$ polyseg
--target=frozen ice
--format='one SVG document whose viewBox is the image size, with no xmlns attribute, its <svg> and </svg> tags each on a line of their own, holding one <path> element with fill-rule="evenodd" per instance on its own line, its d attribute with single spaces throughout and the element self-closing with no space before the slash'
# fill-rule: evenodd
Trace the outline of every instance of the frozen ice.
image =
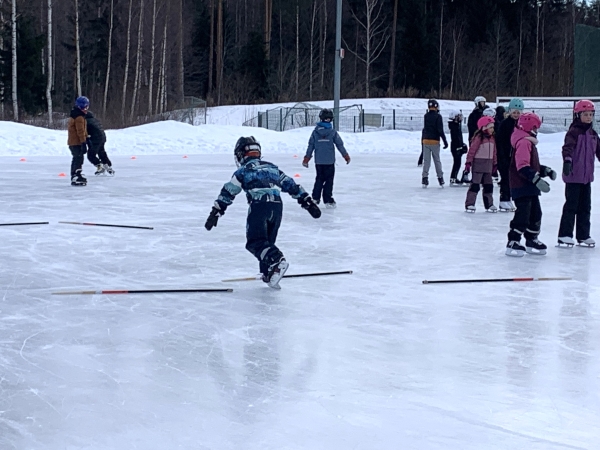
<svg viewBox="0 0 600 450">
<path fill-rule="evenodd" d="M 88 187 L 73 187 L 59 173 L 68 171 L 70 157 L 1 157 L 1 222 L 50 221 L 49 225 L 0 228 L 0 450 L 326 449 L 595 449 L 600 441 L 600 282 L 597 275 L 600 249 L 554 249 L 563 198 L 563 183 L 558 179 L 541 199 L 544 215 L 540 239 L 550 245 L 547 257 L 510 258 L 503 255 L 511 214 L 464 214 L 465 188 L 421 188 L 421 169 L 416 167 L 417 154 L 361 154 L 350 149 L 352 164 L 337 166 L 334 195 L 339 207 L 314 220 L 289 197 L 284 197 L 284 221 L 277 241 L 291 265 L 288 274 L 351 269 L 355 274 L 335 277 L 284 279 L 278 292 L 257 281 L 222 284 L 221 279 L 256 275 L 257 261 L 244 248 L 246 201 L 241 195 L 210 233 L 202 227 L 214 199 L 235 168 L 231 154 L 145 156 L 114 156 L 115 178 L 94 177 L 87 161 Z M 51 292 L 77 290 L 218 287 L 234 287 L 234 293 L 54 296 Z M 528 277 L 571 276 L 573 281 L 439 285 L 422 285 L 424 279 Z M 315 168 L 303 169 L 290 151 L 271 154 L 265 146 L 263 154 L 310 190 Z M 142 230 L 59 224 L 62 220 L 156 227 Z M 542 162 L 559 169 L 560 147 L 542 147 Z M 593 188 L 592 235 L 600 223 L 600 194 Z M 442 158 L 448 181 L 451 160 L 446 150 Z"/>
</svg>

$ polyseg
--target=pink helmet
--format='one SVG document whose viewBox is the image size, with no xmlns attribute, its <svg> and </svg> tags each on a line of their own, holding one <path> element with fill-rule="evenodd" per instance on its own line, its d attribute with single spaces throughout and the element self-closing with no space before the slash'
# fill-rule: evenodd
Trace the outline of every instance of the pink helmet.
<svg viewBox="0 0 600 450">
<path fill-rule="evenodd" d="M 541 120 L 535 113 L 528 112 L 522 114 L 518 120 L 518 124 L 519 128 L 526 132 L 531 132 L 540 128 L 542 123 Z"/>
<path fill-rule="evenodd" d="M 490 124 L 494 124 L 495 122 L 494 118 L 489 116 L 483 116 L 478 120 L 477 125 L 478 129 L 482 129 L 489 125 Z"/>
<path fill-rule="evenodd" d="M 590 111 L 595 112 L 595 107 L 594 103 L 589 100 L 579 100 L 574 106 L 574 113 L 578 114 L 579 113 L 586 111 Z"/>
</svg>

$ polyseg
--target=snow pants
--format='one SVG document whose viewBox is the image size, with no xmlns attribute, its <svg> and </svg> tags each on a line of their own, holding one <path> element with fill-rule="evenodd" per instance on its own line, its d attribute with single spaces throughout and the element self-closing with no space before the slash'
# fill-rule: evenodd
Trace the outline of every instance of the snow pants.
<svg viewBox="0 0 600 450">
<path fill-rule="evenodd" d="M 590 230 L 591 226 L 590 222 L 591 210 L 591 183 L 584 184 L 580 183 L 565 183 L 565 196 L 566 200 L 563 208 L 558 237 L 573 237 L 573 231 L 576 221 L 576 240 L 584 240 L 590 237 Z"/>
<path fill-rule="evenodd" d="M 493 181 L 490 173 L 477 172 L 473 172 L 471 184 L 467 193 L 465 204 L 465 206 L 475 206 L 476 199 L 480 189 L 480 185 L 483 185 L 483 199 L 486 210 L 490 208 L 493 204 Z"/>
<path fill-rule="evenodd" d="M 507 161 L 505 158 L 501 158 L 498 154 L 498 170 L 500 177 L 500 202 L 510 201 L 511 197 L 509 181 L 509 177 L 510 157 Z"/>
<path fill-rule="evenodd" d="M 312 193 L 313 200 L 320 201 L 322 194 L 324 204 L 335 202 L 332 196 L 335 168 L 335 164 L 315 164 L 316 170 L 316 175 L 315 182 Z"/>
<path fill-rule="evenodd" d="M 428 177 L 432 159 L 434 163 L 436 172 L 438 178 L 442 178 L 443 176 L 442 166 L 440 156 L 440 144 L 434 145 L 423 144 L 423 170 L 422 177 Z"/>
<path fill-rule="evenodd" d="M 101 163 L 109 166 L 113 166 L 105 150 L 105 143 L 100 143 L 102 144 L 93 145 L 91 149 L 88 152 L 87 157 L 90 162 L 95 166 Z"/>
<path fill-rule="evenodd" d="M 275 244 L 279 228 L 281 224 L 283 206 L 281 202 L 252 202 L 249 206 L 246 229 L 246 249 L 258 259 L 259 263 L 260 271 L 263 275 L 267 275 L 269 266 L 278 262 L 284 256 Z"/>
<path fill-rule="evenodd" d="M 457 179 L 458 175 L 458 171 L 459 172 L 462 165 L 462 157 L 464 153 L 461 147 L 457 149 L 452 149 L 451 152 L 453 159 L 453 164 L 451 172 L 450 179 Z"/>
<path fill-rule="evenodd" d="M 71 170 L 71 178 L 75 175 L 77 171 L 81 171 L 83 165 L 85 152 L 79 144 L 75 146 L 69 146 L 72 155 Z"/>
<path fill-rule="evenodd" d="M 523 234 L 526 239 L 535 239 L 539 235 L 541 227 L 542 212 L 540 203 L 539 196 L 527 196 L 514 199 L 516 210 L 514 216 L 510 223 L 510 230 L 508 234 L 508 240 L 519 242 Z"/>
</svg>

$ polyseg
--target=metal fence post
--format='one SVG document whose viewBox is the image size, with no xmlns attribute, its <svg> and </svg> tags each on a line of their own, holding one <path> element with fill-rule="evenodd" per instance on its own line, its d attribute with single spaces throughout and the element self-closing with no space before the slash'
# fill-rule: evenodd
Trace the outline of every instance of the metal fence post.
<svg viewBox="0 0 600 450">
<path fill-rule="evenodd" d="M 267 109 L 265 113 L 266 127 L 264 128 L 269 129 L 270 129 L 269 118 L 268 114 L 269 110 Z"/>
<path fill-rule="evenodd" d="M 395 109 L 393 109 L 393 130 L 397 129 L 396 128 L 395 126 L 396 124 Z"/>
</svg>

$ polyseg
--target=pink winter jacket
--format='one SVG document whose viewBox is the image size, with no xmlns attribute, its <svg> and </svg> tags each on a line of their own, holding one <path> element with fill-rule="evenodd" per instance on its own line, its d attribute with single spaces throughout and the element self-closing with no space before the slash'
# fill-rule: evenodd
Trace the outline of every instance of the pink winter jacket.
<svg viewBox="0 0 600 450">
<path fill-rule="evenodd" d="M 472 166 L 472 172 L 485 173 L 492 173 L 497 165 L 497 155 L 495 139 L 493 135 L 489 136 L 478 134 L 480 135 L 475 136 L 471 142 L 469 150 L 467 154 L 466 163 L 470 163 Z"/>
</svg>

